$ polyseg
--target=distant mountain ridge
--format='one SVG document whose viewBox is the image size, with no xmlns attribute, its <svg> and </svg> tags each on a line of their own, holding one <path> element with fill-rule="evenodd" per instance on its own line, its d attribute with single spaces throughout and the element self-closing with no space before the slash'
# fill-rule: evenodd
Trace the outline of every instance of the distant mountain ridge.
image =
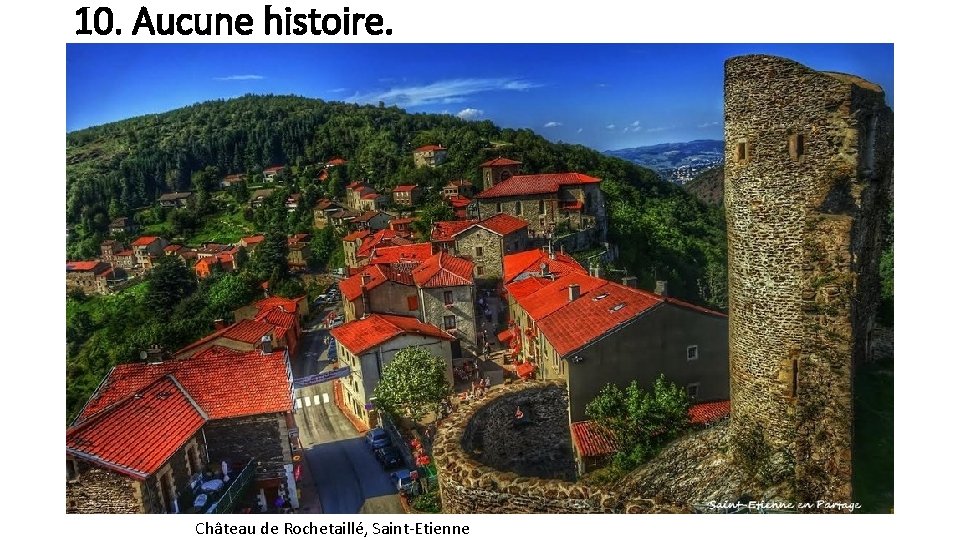
<svg viewBox="0 0 960 540">
<path fill-rule="evenodd" d="M 654 170 L 662 179 L 680 184 L 684 184 L 702 171 L 722 164 L 724 152 L 724 142 L 720 140 L 703 139 L 686 142 L 674 143 L 666 143 L 648 146 L 610 150 L 604 153 Z"/>
</svg>

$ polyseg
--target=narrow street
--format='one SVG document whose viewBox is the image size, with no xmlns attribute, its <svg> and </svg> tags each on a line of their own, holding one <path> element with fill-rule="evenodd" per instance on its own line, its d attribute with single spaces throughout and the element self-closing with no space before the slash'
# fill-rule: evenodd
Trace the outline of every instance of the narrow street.
<svg viewBox="0 0 960 540">
<path fill-rule="evenodd" d="M 305 457 L 311 472 L 323 513 L 403 513 L 396 490 L 392 484 L 388 473 L 384 471 L 365 441 L 334 403 L 333 382 L 327 382 L 296 390 L 295 416 Z M 333 364 L 328 358 L 324 340 L 330 333 L 320 325 L 323 313 L 306 328 L 302 336 L 300 352 L 291 364 L 296 378 L 332 369 Z"/>
</svg>

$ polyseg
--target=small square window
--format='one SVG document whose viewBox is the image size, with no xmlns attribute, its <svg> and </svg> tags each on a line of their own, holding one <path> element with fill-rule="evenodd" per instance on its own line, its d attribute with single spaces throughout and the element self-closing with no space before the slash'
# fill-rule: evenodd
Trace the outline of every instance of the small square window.
<svg viewBox="0 0 960 540">
<path fill-rule="evenodd" d="M 692 401 L 698 399 L 700 383 L 693 383 L 687 385 L 687 392 L 688 398 Z"/>
<path fill-rule="evenodd" d="M 483 255 L 483 248 L 482 246 L 479 246 L 475 247 L 475 255 L 478 257 L 482 257 Z"/>
<path fill-rule="evenodd" d="M 444 316 L 443 320 L 444 322 L 444 329 L 449 330 L 456 329 L 456 316 Z"/>
<path fill-rule="evenodd" d="M 698 345 L 692 345 L 687 347 L 687 351 L 686 356 L 688 361 L 698 360 L 699 356 Z"/>
<path fill-rule="evenodd" d="M 479 276 L 483 275 L 484 269 L 484 267 L 479 265 L 475 267 L 475 272 L 477 276 Z"/>
<path fill-rule="evenodd" d="M 801 134 L 792 134 L 788 140 L 788 152 L 792 160 L 796 161 L 800 161 L 804 154 L 804 136 Z"/>
<path fill-rule="evenodd" d="M 749 153 L 747 141 L 740 141 L 736 144 L 735 157 L 734 155 L 735 162 L 743 162 L 747 161 L 749 157 Z"/>
<path fill-rule="evenodd" d="M 444 291 L 443 295 L 444 303 L 444 304 L 448 306 L 454 304 L 453 293 L 452 291 Z"/>
</svg>

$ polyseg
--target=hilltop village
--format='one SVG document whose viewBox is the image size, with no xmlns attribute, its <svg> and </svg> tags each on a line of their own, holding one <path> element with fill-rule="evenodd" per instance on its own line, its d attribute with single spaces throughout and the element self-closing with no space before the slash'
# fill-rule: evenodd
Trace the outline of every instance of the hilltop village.
<svg viewBox="0 0 960 540">
<path fill-rule="evenodd" d="M 610 214 L 603 179 L 575 170 L 547 173 L 526 169 L 518 156 L 498 155 L 479 164 L 479 183 L 452 176 L 439 188 L 411 182 L 387 186 L 356 177 L 308 204 L 303 192 L 283 188 L 295 180 L 287 164 L 219 176 L 209 187 L 242 199 L 246 214 L 267 206 L 310 220 L 310 234 L 250 231 L 235 242 L 174 242 L 123 217 L 112 220 L 98 258 L 67 262 L 67 292 L 77 298 L 120 296 L 181 269 L 189 273 L 172 281 L 185 289 L 268 262 L 284 268 L 257 284 L 255 298 L 213 322 L 213 331 L 173 351 L 154 345 L 112 367 L 67 427 L 67 513 L 692 512 L 707 500 L 740 501 L 750 493 L 785 506 L 799 500 L 851 501 L 852 366 L 866 361 L 878 298 L 877 254 L 892 170 L 892 116 L 878 87 L 855 77 L 817 72 L 785 59 L 746 55 L 727 63 L 725 186 L 730 243 L 730 314 L 674 297 L 668 279 L 645 291 L 636 276 L 615 270 L 618 247 L 609 240 Z M 179 191 L 160 194 L 152 209 L 192 210 L 211 193 Z M 343 181 L 348 154 L 309 165 L 312 183 Z M 450 149 L 438 141 L 408 153 L 416 170 L 442 166 Z M 756 111 L 793 122 L 782 132 L 766 133 Z M 773 107 L 764 85 L 782 89 L 791 107 Z M 841 135 L 821 136 L 805 122 L 844 126 Z M 290 295 L 288 272 L 309 285 Z M 316 270 L 317 245 L 325 249 L 326 268 Z M 789 178 L 795 188 L 769 184 L 769 178 Z M 844 506 L 815 511 L 848 511 Z"/>
</svg>

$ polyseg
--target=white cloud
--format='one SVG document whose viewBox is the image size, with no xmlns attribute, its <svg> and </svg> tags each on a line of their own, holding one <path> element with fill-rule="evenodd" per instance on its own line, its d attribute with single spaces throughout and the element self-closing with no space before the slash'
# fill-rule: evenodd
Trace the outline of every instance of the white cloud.
<svg viewBox="0 0 960 540">
<path fill-rule="evenodd" d="M 472 120 L 482 117 L 485 111 L 479 109 L 473 108 L 464 108 L 455 115 L 456 116 L 464 120 Z"/>
<path fill-rule="evenodd" d="M 716 126 L 720 124 L 717 120 L 713 122 L 708 122 L 698 125 L 698 128 L 706 128 Z"/>
<path fill-rule="evenodd" d="M 577 132 L 578 134 L 583 132 L 583 128 L 582 127 L 577 130 Z"/>
<path fill-rule="evenodd" d="M 614 124 L 608 124 L 605 129 L 612 130 L 616 128 L 616 125 Z"/>
<path fill-rule="evenodd" d="M 599 88 L 605 88 L 609 87 L 609 84 L 605 83 L 598 83 L 595 85 Z"/>
<path fill-rule="evenodd" d="M 640 127 L 640 122 L 638 119 L 630 124 L 630 126 L 635 128 Z"/>
<path fill-rule="evenodd" d="M 458 103 L 463 102 L 469 96 L 481 93 L 497 91 L 522 91 L 542 86 L 525 80 L 504 78 L 473 78 L 469 79 L 450 79 L 417 86 L 393 87 L 388 90 L 367 92 L 363 94 L 357 93 L 348 100 L 359 103 L 376 103 L 382 101 L 387 104 L 408 107 L 424 105 Z"/>
<path fill-rule="evenodd" d="M 248 74 L 245 75 L 233 75 L 222 77 L 215 77 L 214 80 L 227 81 L 236 81 L 257 80 L 261 80 L 266 78 L 262 75 Z"/>
<path fill-rule="evenodd" d="M 672 126 L 659 126 L 661 127 L 647 128 L 645 131 L 649 133 L 660 132 L 672 129 L 674 127 Z"/>
<path fill-rule="evenodd" d="M 558 127 L 562 126 L 564 124 L 562 122 L 554 121 L 548 121 L 544 126 L 545 128 L 549 128 Z"/>
<path fill-rule="evenodd" d="M 336 88 L 329 90 L 329 92 L 334 93 L 342 93 L 347 91 L 349 89 L 345 88 L 341 87 L 342 88 Z"/>
</svg>

